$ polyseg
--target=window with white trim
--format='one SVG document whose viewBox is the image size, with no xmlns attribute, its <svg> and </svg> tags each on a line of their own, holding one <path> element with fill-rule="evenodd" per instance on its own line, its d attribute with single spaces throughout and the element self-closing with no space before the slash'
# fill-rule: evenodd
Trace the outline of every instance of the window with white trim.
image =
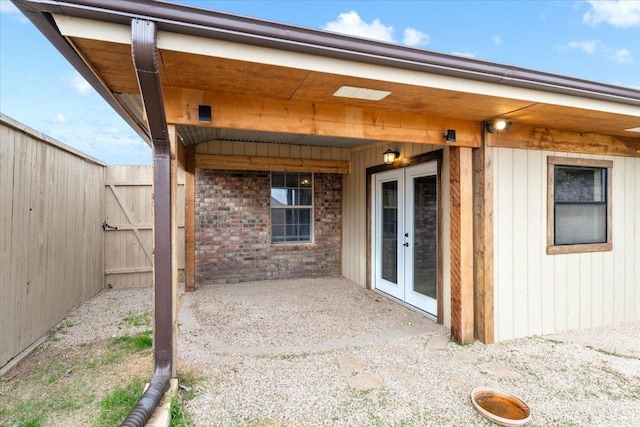
<svg viewBox="0 0 640 427">
<path fill-rule="evenodd" d="M 283 172 L 272 172 L 271 177 L 271 243 L 304 243 L 312 242 L 313 222 L 313 173 Z"/>
<path fill-rule="evenodd" d="M 611 175 L 612 161 L 559 157 L 548 157 L 548 235 L 547 254 L 602 251 L 611 250 Z"/>
</svg>

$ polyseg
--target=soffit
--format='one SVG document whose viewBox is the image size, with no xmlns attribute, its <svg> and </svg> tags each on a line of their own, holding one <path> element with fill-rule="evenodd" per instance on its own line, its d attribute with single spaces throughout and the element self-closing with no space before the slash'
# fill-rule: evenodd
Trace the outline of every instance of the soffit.
<svg viewBox="0 0 640 427">
<path fill-rule="evenodd" d="M 434 87 L 429 86 L 428 79 L 419 85 L 400 83 L 391 79 L 375 79 L 346 75 L 342 69 L 336 73 L 297 67 L 295 63 L 285 66 L 280 63 L 254 62 L 165 49 L 159 49 L 159 65 L 162 84 L 167 87 L 194 90 L 216 95 L 251 97 L 261 101 L 272 100 L 319 105 L 335 105 L 355 111 L 385 111 L 441 117 L 478 122 L 500 116 L 531 125 L 583 132 L 632 137 L 637 137 L 637 133 L 627 132 L 623 130 L 640 126 L 640 107 L 626 106 L 625 112 L 639 112 L 635 114 L 622 114 L 543 102 L 538 99 L 527 100 L 529 93 L 522 89 L 505 90 L 503 85 L 495 93 L 506 94 L 510 93 L 514 96 L 492 96 L 477 90 L 467 91 L 468 83 L 459 78 L 459 90 L 446 89 L 434 79 Z M 111 93 L 138 95 L 139 89 L 131 58 L 131 48 L 128 44 L 75 37 L 70 38 L 78 52 L 99 77 Z M 334 97 L 333 93 L 341 86 L 353 86 L 392 92 L 387 98 L 376 102 Z M 358 138 L 343 142 L 333 142 L 334 146 L 351 146 L 358 143 Z M 237 140 L 244 140 L 250 136 L 258 136 L 261 132 L 253 133 L 242 132 Z M 233 133 L 227 130 L 216 134 L 232 137 Z M 293 137 L 299 144 L 312 140 Z M 198 140 L 205 138 L 205 131 L 200 131 Z M 262 136 L 266 139 L 275 133 L 270 131 Z M 332 145 L 331 141 L 320 139 L 322 143 Z M 562 99 L 563 95 L 553 94 L 556 99 Z"/>
</svg>

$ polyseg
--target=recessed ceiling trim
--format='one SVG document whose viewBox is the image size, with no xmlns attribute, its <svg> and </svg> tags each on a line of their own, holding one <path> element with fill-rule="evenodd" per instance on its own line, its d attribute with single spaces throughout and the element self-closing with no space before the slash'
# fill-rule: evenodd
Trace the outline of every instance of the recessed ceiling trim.
<svg viewBox="0 0 640 427">
<path fill-rule="evenodd" d="M 378 90 L 348 86 L 341 86 L 333 95 L 337 97 L 343 97 L 357 99 L 376 101 L 380 101 L 392 93 L 387 91 Z"/>
</svg>

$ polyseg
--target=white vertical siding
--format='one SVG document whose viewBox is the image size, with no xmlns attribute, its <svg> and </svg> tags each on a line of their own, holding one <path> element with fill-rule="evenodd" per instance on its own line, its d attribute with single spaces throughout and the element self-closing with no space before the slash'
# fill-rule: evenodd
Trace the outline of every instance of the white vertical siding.
<svg viewBox="0 0 640 427">
<path fill-rule="evenodd" d="M 494 300 L 496 340 L 559 332 L 565 330 L 615 324 L 640 319 L 640 226 L 637 220 L 640 216 L 640 159 L 569 154 L 565 153 L 499 148 L 494 148 L 494 231 L 495 259 Z M 605 252 L 546 255 L 547 201 L 547 156 L 562 156 L 612 160 L 613 251 Z"/>
<path fill-rule="evenodd" d="M 320 160 L 349 160 L 349 150 L 344 148 L 334 147 L 307 146 L 288 144 L 245 142 L 214 141 L 199 144 L 196 148 L 196 153 L 201 154 L 240 156 L 275 157 L 286 158 L 294 158 Z"/>
</svg>

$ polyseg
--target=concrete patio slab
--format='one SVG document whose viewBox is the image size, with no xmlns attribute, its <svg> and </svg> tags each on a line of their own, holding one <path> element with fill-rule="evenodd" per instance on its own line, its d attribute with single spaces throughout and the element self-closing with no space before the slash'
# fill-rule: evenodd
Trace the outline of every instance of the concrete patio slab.
<svg viewBox="0 0 640 427">
<path fill-rule="evenodd" d="M 470 391 L 477 386 L 495 387 L 518 395 L 532 408 L 533 418 L 531 425 L 592 425 L 607 426 L 632 425 L 640 414 L 639 359 L 632 348 L 640 348 L 640 323 L 607 329 L 605 339 L 599 330 L 509 341 L 487 346 L 479 343 L 462 346 L 450 341 L 448 329 L 380 295 L 339 277 L 209 286 L 180 296 L 179 366 L 198 371 L 204 379 L 194 391 L 196 397 L 188 403 L 187 409 L 198 426 L 337 426 L 490 425 L 474 410 L 469 398 Z M 625 349 L 621 354 L 607 353 L 607 342 L 615 349 Z"/>
</svg>

